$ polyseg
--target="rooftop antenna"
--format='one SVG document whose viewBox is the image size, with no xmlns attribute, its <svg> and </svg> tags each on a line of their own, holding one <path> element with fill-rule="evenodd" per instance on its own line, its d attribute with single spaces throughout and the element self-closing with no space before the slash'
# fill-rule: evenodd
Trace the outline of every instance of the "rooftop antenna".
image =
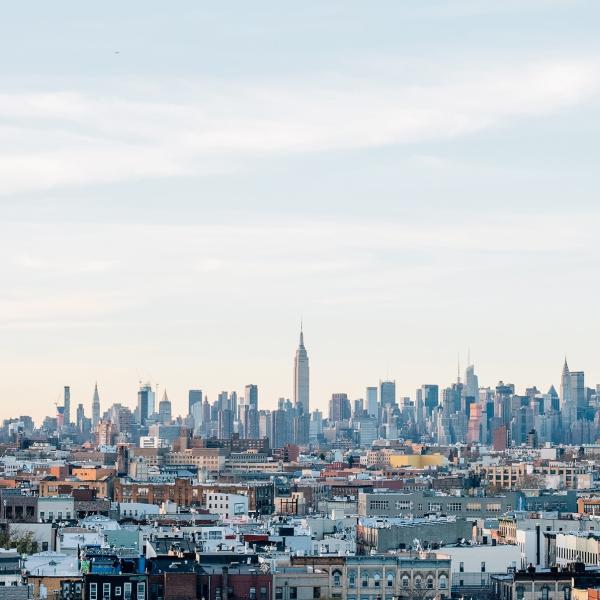
<svg viewBox="0 0 600 600">
<path fill-rule="evenodd" d="M 460 353 L 458 353 L 457 356 L 457 383 L 460 383 L 461 380 L 460 375 Z"/>
<path fill-rule="evenodd" d="M 470 347 L 469 345 L 468 349 L 467 366 L 471 366 L 470 351 Z"/>
</svg>

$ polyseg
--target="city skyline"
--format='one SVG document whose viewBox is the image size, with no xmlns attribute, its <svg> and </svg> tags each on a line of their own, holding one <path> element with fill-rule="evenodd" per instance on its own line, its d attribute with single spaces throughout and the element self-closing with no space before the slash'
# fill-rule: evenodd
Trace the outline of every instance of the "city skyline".
<svg viewBox="0 0 600 600">
<path fill-rule="evenodd" d="M 337 394 L 347 395 L 350 403 L 362 398 L 366 410 L 368 403 L 368 387 L 373 386 L 377 391 L 382 383 L 390 382 L 394 384 L 393 396 L 397 402 L 406 397 L 416 403 L 418 391 L 422 386 L 437 386 L 440 391 L 460 380 L 472 395 L 469 379 L 473 378 L 478 389 L 489 388 L 494 389 L 499 383 L 514 384 L 516 393 L 525 393 L 526 388 L 538 387 L 540 393 L 545 394 L 552 388 L 560 391 L 561 402 L 569 403 L 571 399 L 562 393 L 566 369 L 568 378 L 567 356 L 563 357 L 562 374 L 546 386 L 534 381 L 520 385 L 509 378 L 500 378 L 495 381 L 482 381 L 477 364 L 472 360 L 461 365 L 459 356 L 458 368 L 454 366 L 454 378 L 443 381 L 432 377 L 417 384 L 410 390 L 404 388 L 401 381 L 389 374 L 372 381 L 366 381 L 361 390 L 332 389 L 316 397 L 313 392 L 309 391 L 313 403 L 309 409 L 309 414 L 316 409 L 327 415 L 331 398 Z M 82 403 L 86 416 L 91 417 L 94 428 L 106 411 L 114 404 L 120 404 L 136 412 L 139 406 L 141 393 L 151 394 L 150 404 L 154 407 L 144 413 L 144 419 L 157 410 L 158 402 L 157 398 L 166 396 L 167 386 L 149 379 L 140 379 L 136 382 L 133 398 L 120 395 L 116 398 L 106 397 L 102 392 L 102 383 L 95 380 L 90 397 L 78 395 L 71 404 L 71 385 L 61 386 L 61 398 L 64 405 L 75 407 Z M 240 384 L 211 387 L 203 384 L 186 388 L 183 394 L 172 395 L 168 400 L 173 407 L 173 418 L 190 414 L 191 408 L 189 394 L 201 392 L 203 401 L 208 399 L 209 403 L 216 401 L 222 392 L 234 393 L 243 398 L 249 387 L 256 388 L 260 401 L 258 410 L 275 410 L 278 402 L 282 398 L 295 402 L 295 387 L 298 352 L 301 348 L 306 356 L 307 351 L 304 346 L 303 331 L 300 331 L 300 344 L 297 349 L 294 358 L 291 393 L 285 393 L 272 397 L 265 395 L 262 384 Z M 42 405 L 39 414 L 34 411 L 29 413 L 38 424 L 45 416 L 53 416 L 53 407 L 61 404 L 58 397 L 45 409 Z M 18 417 L 21 413 L 17 414 L 12 407 L 5 406 L 0 412 L 1 419 Z M 586 373 L 585 384 L 587 388 L 595 389 L 597 382 Z M 576 376 L 587 371 L 578 368 L 569 373 Z M 571 421 L 576 418 L 567 415 L 567 420 Z M 100 403 L 99 409 L 95 408 L 97 399 Z M 181 385 L 174 385 L 172 388 L 181 389 Z"/>
</svg>

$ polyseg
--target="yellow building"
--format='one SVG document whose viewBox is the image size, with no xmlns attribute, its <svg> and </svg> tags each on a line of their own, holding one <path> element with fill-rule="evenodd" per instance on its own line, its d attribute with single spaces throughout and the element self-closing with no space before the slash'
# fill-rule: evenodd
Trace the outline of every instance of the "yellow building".
<svg viewBox="0 0 600 600">
<path fill-rule="evenodd" d="M 389 456 L 389 463 L 392 468 L 407 467 L 422 468 L 443 466 L 447 464 L 447 458 L 438 453 L 434 454 L 395 455 Z"/>
</svg>

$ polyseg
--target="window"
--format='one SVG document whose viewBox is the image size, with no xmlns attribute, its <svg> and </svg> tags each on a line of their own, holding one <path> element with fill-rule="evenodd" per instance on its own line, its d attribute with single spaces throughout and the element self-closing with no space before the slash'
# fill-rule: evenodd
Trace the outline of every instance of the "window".
<svg viewBox="0 0 600 600">
<path fill-rule="evenodd" d="M 89 600 L 97 600 L 97 583 L 90 583 L 89 590 Z"/>
<path fill-rule="evenodd" d="M 110 600 L 111 594 L 111 584 L 109 583 L 103 583 L 103 589 L 102 594 L 103 600 Z"/>
<path fill-rule="evenodd" d="M 464 562 L 461 561 L 459 564 L 459 572 L 463 573 L 464 571 Z"/>
<path fill-rule="evenodd" d="M 266 600 L 267 596 L 267 588 L 264 586 L 263 585 L 260 589 L 260 594 L 261 600 Z"/>
<path fill-rule="evenodd" d="M 482 561 L 481 564 L 481 572 L 484 573 L 485 573 L 486 569 L 485 561 Z"/>
<path fill-rule="evenodd" d="M 131 582 L 125 582 L 123 587 L 124 595 L 124 600 L 131 600 L 132 596 L 132 586 Z"/>
<path fill-rule="evenodd" d="M 393 574 L 389 573 L 387 575 L 387 587 L 393 587 Z"/>
<path fill-rule="evenodd" d="M 122 589 L 119 585 L 118 587 L 115 587 L 115 596 L 117 597 L 121 597 L 122 593 Z"/>
<path fill-rule="evenodd" d="M 381 577 L 379 573 L 375 573 L 374 576 L 374 583 L 375 587 L 380 587 L 381 579 Z"/>
<path fill-rule="evenodd" d="M 319 600 L 321 597 L 321 588 L 319 587 L 314 587 L 313 590 L 313 600 Z"/>
<path fill-rule="evenodd" d="M 434 585 L 434 581 L 433 576 L 429 575 L 427 578 L 427 589 L 433 589 Z"/>
<path fill-rule="evenodd" d="M 290 600 L 297 600 L 297 587 L 290 587 L 289 590 L 289 596 Z"/>
<path fill-rule="evenodd" d="M 409 587 L 409 578 L 407 575 L 403 575 L 402 578 L 402 588 L 404 589 L 408 589 Z"/>
<path fill-rule="evenodd" d="M 517 600 L 523 600 L 525 592 L 525 590 L 524 586 L 520 585 L 519 584 L 516 588 L 516 594 Z"/>
<path fill-rule="evenodd" d="M 439 588 L 442 589 L 442 590 L 447 589 L 447 577 L 445 574 L 441 574 L 439 578 Z"/>
<path fill-rule="evenodd" d="M 414 585 L 415 589 L 421 589 L 422 585 L 422 579 L 420 575 L 417 575 L 414 580 Z"/>
<path fill-rule="evenodd" d="M 348 575 L 348 583 L 349 587 L 354 588 L 356 585 L 356 574 L 354 571 L 350 571 Z"/>
<path fill-rule="evenodd" d="M 138 582 L 137 587 L 137 600 L 145 600 L 145 582 Z"/>
<path fill-rule="evenodd" d="M 362 572 L 361 575 L 361 586 L 364 587 L 368 587 L 368 572 Z"/>
<path fill-rule="evenodd" d="M 542 594 L 541 599 L 544 600 L 549 600 L 549 587 L 547 586 L 543 586 L 541 590 Z"/>
<path fill-rule="evenodd" d="M 254 587 L 250 587 L 249 590 L 249 596 L 250 600 L 255 600 L 256 598 L 256 588 Z"/>
<path fill-rule="evenodd" d="M 275 594 L 276 600 L 282 600 L 283 596 L 283 588 L 281 587 L 276 587 L 276 592 Z"/>
<path fill-rule="evenodd" d="M 333 583 L 334 587 L 340 587 L 341 585 L 341 572 L 337 570 L 333 572 Z"/>
</svg>

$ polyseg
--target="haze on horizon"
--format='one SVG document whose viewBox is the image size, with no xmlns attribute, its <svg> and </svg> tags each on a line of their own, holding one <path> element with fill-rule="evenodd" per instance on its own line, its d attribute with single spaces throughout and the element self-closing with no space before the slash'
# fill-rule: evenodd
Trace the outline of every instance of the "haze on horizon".
<svg viewBox="0 0 600 600">
<path fill-rule="evenodd" d="M 8 4 L 0 24 L 0 236 L 0 391 L 0 417 L 51 414 L 65 384 L 72 386 L 72 404 L 84 403 L 88 415 L 95 381 L 99 383 L 103 410 L 115 401 L 134 406 L 139 379 L 166 387 L 176 415 L 186 410 L 188 388 L 200 388 L 213 400 L 218 392 L 258 383 L 261 408 L 272 408 L 279 397 L 292 397 L 292 368 L 301 317 L 311 364 L 311 408 L 325 408 L 332 391 L 363 398 L 365 386 L 395 378 L 399 398 L 425 383 L 447 385 L 456 379 L 458 352 L 465 367 L 468 346 L 482 386 L 511 381 L 518 387 L 558 385 L 565 353 L 572 369 L 585 370 L 587 386 L 599 383 L 597 310 L 599 249 L 598 161 L 600 50 L 596 27 L 599 4 L 574 0 L 462 0 L 403 3 L 307 2 L 292 6 L 272 1 L 209 6 L 183 0 L 174 11 L 155 1 L 93 4 L 59 1 L 46 5 Z"/>
</svg>

